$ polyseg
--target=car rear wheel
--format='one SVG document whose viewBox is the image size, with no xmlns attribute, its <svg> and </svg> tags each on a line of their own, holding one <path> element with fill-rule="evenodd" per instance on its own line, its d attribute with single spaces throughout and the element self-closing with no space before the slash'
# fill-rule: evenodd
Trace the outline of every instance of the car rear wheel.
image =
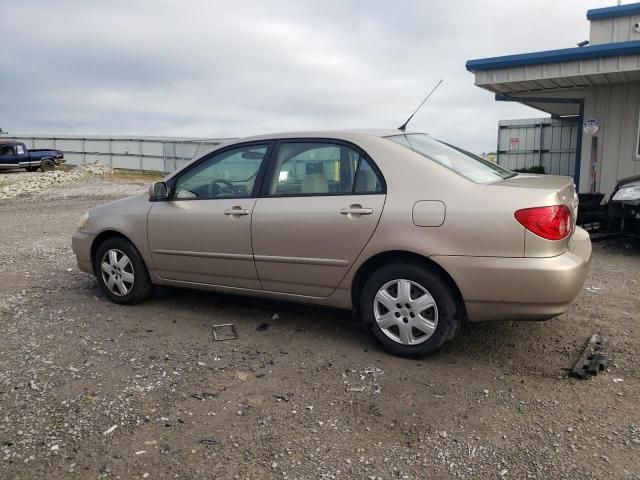
<svg viewBox="0 0 640 480">
<path fill-rule="evenodd" d="M 393 263 L 385 266 L 374 272 L 366 282 L 362 291 L 360 307 L 365 324 L 389 352 L 400 356 L 411 357 L 428 355 L 437 351 L 457 333 L 461 322 L 453 289 L 436 271 L 420 266 L 407 263 Z"/>
<path fill-rule="evenodd" d="M 55 164 L 53 160 L 49 159 L 43 159 L 40 166 L 41 171 L 45 172 L 47 171 L 51 171 L 55 169 Z"/>
<path fill-rule="evenodd" d="M 153 288 L 145 264 L 136 248 L 126 239 L 118 237 L 111 237 L 102 242 L 96 252 L 94 260 L 94 271 L 101 289 L 110 300 L 116 303 L 133 305 L 142 302 L 152 294 Z"/>
</svg>

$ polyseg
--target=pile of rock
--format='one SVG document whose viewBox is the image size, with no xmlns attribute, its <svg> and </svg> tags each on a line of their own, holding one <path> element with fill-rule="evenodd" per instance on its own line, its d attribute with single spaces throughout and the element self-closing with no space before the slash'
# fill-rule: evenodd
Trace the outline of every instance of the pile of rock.
<svg viewBox="0 0 640 480">
<path fill-rule="evenodd" d="M 113 174 L 113 169 L 107 166 L 95 164 L 88 164 L 75 167 L 68 171 L 56 170 L 48 172 L 38 172 L 34 174 L 23 173 L 24 177 L 13 183 L 0 188 L 0 200 L 9 199 L 32 194 L 49 187 L 59 184 L 64 184 L 74 182 L 89 176 L 101 176 Z"/>
</svg>

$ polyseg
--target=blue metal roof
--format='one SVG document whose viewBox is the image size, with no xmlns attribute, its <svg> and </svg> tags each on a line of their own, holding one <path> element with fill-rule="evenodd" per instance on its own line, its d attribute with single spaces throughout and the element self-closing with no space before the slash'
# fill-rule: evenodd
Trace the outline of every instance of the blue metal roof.
<svg viewBox="0 0 640 480">
<path fill-rule="evenodd" d="M 587 19 L 592 20 L 599 20 L 618 17 L 640 14 L 640 3 L 635 3 L 631 4 L 602 8 L 587 10 Z"/>
<path fill-rule="evenodd" d="M 640 54 L 640 40 L 605 44 L 583 47 L 579 47 L 512 55 L 480 59 L 470 60 L 466 62 L 466 70 L 473 71 L 487 70 L 553 63 L 617 56 Z"/>
</svg>

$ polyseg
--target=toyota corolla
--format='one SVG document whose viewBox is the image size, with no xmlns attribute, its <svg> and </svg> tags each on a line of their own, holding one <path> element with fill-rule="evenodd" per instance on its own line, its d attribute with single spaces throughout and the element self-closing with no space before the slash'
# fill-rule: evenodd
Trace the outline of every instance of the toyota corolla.
<svg viewBox="0 0 640 480">
<path fill-rule="evenodd" d="M 454 336 L 464 321 L 548 319 L 567 311 L 583 287 L 591 255 L 589 234 L 575 225 L 578 200 L 570 177 L 517 174 L 425 134 L 389 130 L 288 133 L 252 137 L 222 145 L 151 186 L 150 193 L 97 206 L 82 217 L 72 244 L 80 269 L 95 275 L 102 290 L 113 303 L 135 304 L 149 297 L 155 285 L 194 288 L 331 306 L 357 311 L 369 329 L 389 352 L 407 357 L 433 353 Z"/>
</svg>

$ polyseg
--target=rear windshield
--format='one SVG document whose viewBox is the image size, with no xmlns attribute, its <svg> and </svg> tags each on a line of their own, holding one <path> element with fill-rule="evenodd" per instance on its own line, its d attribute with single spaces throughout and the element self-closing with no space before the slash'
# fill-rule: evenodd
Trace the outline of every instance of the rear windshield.
<svg viewBox="0 0 640 480">
<path fill-rule="evenodd" d="M 515 176 L 517 174 L 464 150 L 434 139 L 425 134 L 402 134 L 386 137 L 386 138 L 402 145 L 452 170 L 462 176 L 476 183 L 486 184 Z"/>
</svg>

